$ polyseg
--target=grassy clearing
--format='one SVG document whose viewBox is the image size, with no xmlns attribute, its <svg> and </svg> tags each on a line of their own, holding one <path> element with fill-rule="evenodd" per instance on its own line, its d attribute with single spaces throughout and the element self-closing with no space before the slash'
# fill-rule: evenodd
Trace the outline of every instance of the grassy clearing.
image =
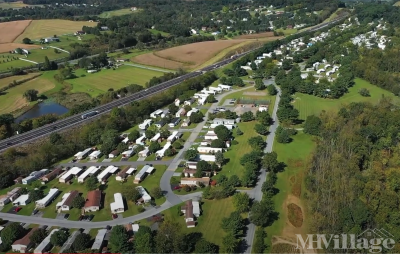
<svg viewBox="0 0 400 254">
<path fill-rule="evenodd" d="M 53 60 L 61 58 L 64 58 L 69 56 L 69 54 L 64 52 L 60 51 L 57 53 L 54 52 L 56 51 L 52 48 L 48 48 L 46 49 L 42 49 L 30 50 L 31 54 L 29 54 L 27 58 L 26 57 L 25 59 L 41 63 L 42 61 L 43 63 L 46 56 L 50 59 L 48 60 Z M 24 57 L 20 57 L 23 58 L 24 58 Z"/>
<path fill-rule="evenodd" d="M 285 225 L 287 216 L 288 216 L 283 208 L 283 204 L 286 198 L 291 192 L 290 179 L 301 171 L 305 170 L 305 164 L 315 146 L 312 136 L 299 132 L 297 135 L 293 136 L 293 141 L 288 144 L 274 143 L 274 150 L 278 155 L 278 160 L 285 163 L 287 166 L 284 171 L 278 174 L 278 179 L 275 187 L 279 189 L 279 193 L 272 198 L 275 204 L 275 209 L 279 214 L 279 220 L 275 221 L 270 227 L 267 227 L 268 236 L 266 241 L 269 246 L 271 246 L 271 238 L 275 235 L 280 235 Z"/>
<path fill-rule="evenodd" d="M 13 68 L 21 68 L 31 66 L 35 66 L 35 64 L 25 61 L 17 59 L 18 60 L 14 60 L 7 62 L 7 60 L 5 59 L 0 58 L 0 71 L 9 71 Z M 3 62 L 4 61 L 6 62 Z"/>
<path fill-rule="evenodd" d="M 99 15 L 98 17 L 103 18 L 110 18 L 112 17 L 125 15 L 132 14 L 138 11 L 131 11 L 130 7 L 125 9 L 123 9 L 117 10 L 104 12 Z"/>
<path fill-rule="evenodd" d="M 178 216 L 178 210 L 183 204 L 178 205 L 171 208 L 163 212 L 165 219 L 180 223 L 183 233 L 201 232 L 205 239 L 218 245 L 222 247 L 222 239 L 226 234 L 223 230 L 220 225 L 222 218 L 227 217 L 234 211 L 233 203 L 232 202 L 232 198 L 226 198 L 228 199 L 216 200 L 203 200 L 201 205 L 202 215 L 198 218 L 196 228 L 187 228 L 184 220 L 184 216 Z"/>
<path fill-rule="evenodd" d="M 0 95 L 0 114 L 10 113 L 20 108 L 32 104 L 28 102 L 22 96 L 24 92 L 30 89 L 34 89 L 38 91 L 39 95 L 48 91 L 55 88 L 55 84 L 46 78 L 39 77 L 5 91 L 4 93 Z"/>
<path fill-rule="evenodd" d="M 153 34 L 157 34 L 160 33 L 161 35 L 165 37 L 170 36 L 170 35 L 169 33 L 154 29 L 149 29 L 147 30 Z"/>
<path fill-rule="evenodd" d="M 5 78 L 0 79 L 0 88 L 2 88 L 13 82 L 15 80 L 16 82 L 24 80 L 39 75 L 39 73 L 29 73 L 29 74 L 17 76 L 13 76 Z"/>
<path fill-rule="evenodd" d="M 146 50 L 132 49 L 134 50 L 129 50 L 131 51 L 127 54 L 124 54 L 124 53 L 120 51 L 111 53 L 108 54 L 109 57 L 120 58 L 126 59 L 130 59 L 134 57 L 139 55 L 144 54 L 151 52 L 150 50 Z"/>
<path fill-rule="evenodd" d="M 312 115 L 319 115 L 322 110 L 329 111 L 338 111 L 342 105 L 345 105 L 354 102 L 366 102 L 377 103 L 383 96 L 393 98 L 393 103 L 400 104 L 400 98 L 396 97 L 390 92 L 376 86 L 362 79 L 356 78 L 354 86 L 350 88 L 348 93 L 338 99 L 326 99 L 304 94 L 297 93 L 293 96 L 295 100 L 294 101 L 294 106 L 299 110 L 300 114 L 299 118 L 305 120 L 307 116 Z M 365 88 L 369 90 L 371 97 L 365 97 L 361 96 L 358 92 L 361 88 Z"/>
<path fill-rule="evenodd" d="M 22 8 L 27 6 L 29 5 L 25 4 L 21 1 L 17 1 L 15 2 L 0 2 L 0 9 L 5 9 Z"/>
<path fill-rule="evenodd" d="M 297 32 L 299 30 L 295 29 L 284 29 L 281 28 L 276 30 L 278 32 L 283 32 L 285 36 L 288 36 Z"/>
<path fill-rule="evenodd" d="M 93 97 L 94 97 L 105 92 L 109 89 L 112 88 L 116 90 L 120 88 L 124 87 L 130 84 L 134 84 L 145 85 L 152 77 L 157 76 L 161 76 L 163 73 L 151 70 L 132 67 L 133 66 L 122 66 L 115 70 L 111 69 L 106 70 L 102 70 L 97 73 L 85 73 L 84 70 L 79 70 L 75 72 L 79 78 L 68 80 L 68 81 L 73 87 L 71 91 L 73 93 L 81 92 L 86 93 Z M 85 75 L 83 78 L 78 76 Z"/>
<path fill-rule="evenodd" d="M 44 20 L 33 20 L 31 23 L 20 36 L 17 37 L 16 42 L 21 42 L 26 36 L 32 40 L 58 35 L 70 34 L 82 29 L 83 26 L 88 26 L 93 27 L 97 25 L 97 22 L 79 21 L 73 21 L 54 19 L 48 19 Z"/>
</svg>

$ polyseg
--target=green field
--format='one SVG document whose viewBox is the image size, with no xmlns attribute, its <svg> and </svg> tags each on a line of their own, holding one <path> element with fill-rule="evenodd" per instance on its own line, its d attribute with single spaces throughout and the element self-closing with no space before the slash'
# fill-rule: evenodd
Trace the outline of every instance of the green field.
<svg viewBox="0 0 400 254">
<path fill-rule="evenodd" d="M 268 246 L 271 246 L 271 239 L 273 235 L 280 236 L 285 226 L 287 215 L 283 209 L 283 204 L 286 198 L 291 192 L 290 177 L 305 169 L 305 163 L 310 157 L 311 152 L 315 147 L 312 136 L 300 132 L 291 138 L 294 140 L 288 144 L 282 144 L 275 141 L 273 149 L 278 155 L 278 161 L 283 162 L 287 165 L 283 172 L 278 173 L 278 179 L 276 184 L 276 188 L 279 189 L 279 193 L 273 197 L 273 200 L 275 205 L 275 209 L 279 214 L 279 219 L 270 226 L 266 228 L 267 236 L 267 241 Z"/>
<path fill-rule="evenodd" d="M 81 92 L 87 93 L 94 97 L 103 93 L 112 88 L 116 90 L 120 88 L 124 87 L 130 84 L 134 84 L 145 85 L 152 77 L 156 76 L 160 76 L 164 73 L 151 70 L 137 68 L 130 66 L 122 66 L 115 70 L 111 69 L 103 70 L 97 73 L 87 73 L 81 69 L 75 72 L 79 78 L 68 80 L 68 83 L 72 84 L 73 88 L 71 91 L 72 93 Z M 81 75 L 85 75 L 84 77 L 80 77 Z"/>
<path fill-rule="evenodd" d="M 349 92 L 343 96 L 339 99 L 327 99 L 316 97 L 316 96 L 297 93 L 293 96 L 294 98 L 294 106 L 299 110 L 300 114 L 299 118 L 305 120 L 307 116 L 312 115 L 319 115 L 322 110 L 329 111 L 338 111 L 342 105 L 348 104 L 352 102 L 366 102 L 377 103 L 383 96 L 388 97 L 392 97 L 393 101 L 396 105 L 400 104 L 400 99 L 390 92 L 371 84 L 364 80 L 357 78 L 355 80 L 355 84 L 353 87 L 349 88 Z M 371 97 L 365 97 L 361 96 L 358 92 L 362 88 L 367 88 L 370 92 Z"/>
<path fill-rule="evenodd" d="M 49 48 L 45 49 L 39 49 L 31 50 L 30 53 L 26 59 L 24 56 L 21 56 L 21 59 L 22 58 L 40 63 L 44 62 L 45 57 L 47 56 L 49 59 L 49 60 L 53 60 L 61 58 L 64 58 L 69 56 L 69 54 L 61 51 L 58 52 L 60 53 L 55 53 L 54 48 L 47 47 Z"/>
<path fill-rule="evenodd" d="M 278 32 L 283 32 L 285 36 L 287 36 L 295 33 L 299 30 L 295 29 L 284 29 L 281 28 L 276 30 Z"/>
<path fill-rule="evenodd" d="M 169 33 L 154 29 L 149 29 L 147 30 L 153 34 L 158 34 L 159 32 L 162 36 L 166 37 L 170 35 Z"/>
<path fill-rule="evenodd" d="M 13 68 L 21 68 L 31 66 L 35 66 L 36 64 L 21 60 L 18 59 L 7 62 L 6 58 L 2 59 L 0 56 L 0 72 L 5 72 L 10 70 Z M 22 55 L 21 56 L 22 58 Z"/>
<path fill-rule="evenodd" d="M 125 54 L 121 51 L 110 53 L 108 55 L 109 57 L 120 58 L 126 59 L 130 59 L 134 57 L 139 55 L 144 54 L 151 52 L 150 50 L 143 50 L 135 49 L 131 49 L 129 53 L 127 54 Z"/>
<path fill-rule="evenodd" d="M 117 10 L 104 12 L 99 15 L 98 17 L 103 18 L 110 18 L 116 16 L 120 16 L 125 15 L 132 14 L 138 11 L 131 11 L 130 7 L 125 9 L 123 9 Z"/>
</svg>

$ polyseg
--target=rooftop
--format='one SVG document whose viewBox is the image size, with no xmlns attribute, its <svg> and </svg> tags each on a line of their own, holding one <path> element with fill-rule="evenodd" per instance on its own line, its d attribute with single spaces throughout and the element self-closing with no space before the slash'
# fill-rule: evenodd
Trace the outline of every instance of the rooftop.
<svg viewBox="0 0 400 254">
<path fill-rule="evenodd" d="M 101 202 L 101 195 L 102 195 L 100 190 L 96 190 L 88 192 L 86 202 L 84 206 L 85 207 L 100 206 Z"/>
</svg>

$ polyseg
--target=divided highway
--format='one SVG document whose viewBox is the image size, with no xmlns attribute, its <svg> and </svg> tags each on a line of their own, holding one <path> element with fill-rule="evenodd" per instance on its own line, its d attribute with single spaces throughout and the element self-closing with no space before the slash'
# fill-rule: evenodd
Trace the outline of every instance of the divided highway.
<svg viewBox="0 0 400 254">
<path fill-rule="evenodd" d="M 237 55 L 232 59 L 227 59 L 208 66 L 198 71 L 192 72 L 179 77 L 141 91 L 137 93 L 115 100 L 107 104 L 102 105 L 80 114 L 69 117 L 24 133 L 10 137 L 10 138 L 0 141 L 0 152 L 1 152 L 9 148 L 24 144 L 49 135 L 53 132 L 56 132 L 67 129 L 71 127 L 83 124 L 106 113 L 110 112 L 112 108 L 126 105 L 134 101 L 146 98 L 179 84 L 187 79 L 199 76 L 203 74 L 203 72 L 207 72 L 228 64 L 245 55 L 258 49 L 254 49 Z M 317 30 L 322 29 L 346 17 L 348 15 L 337 18 L 329 22 L 318 25 L 304 32 L 316 31 Z M 99 113 L 92 117 L 86 119 L 82 119 L 81 115 L 91 111 L 98 111 Z"/>
</svg>

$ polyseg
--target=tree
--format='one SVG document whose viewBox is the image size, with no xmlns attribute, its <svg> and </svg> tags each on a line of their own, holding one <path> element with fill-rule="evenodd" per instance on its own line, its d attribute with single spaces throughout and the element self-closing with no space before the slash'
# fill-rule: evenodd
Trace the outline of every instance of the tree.
<svg viewBox="0 0 400 254">
<path fill-rule="evenodd" d="M 226 253 L 237 253 L 238 247 L 239 247 L 239 243 L 235 236 L 231 233 L 228 233 L 224 238 L 223 236 L 222 243 L 223 252 Z"/>
<path fill-rule="evenodd" d="M 52 234 L 50 239 L 50 243 L 56 246 L 62 246 L 67 240 L 69 236 L 67 232 L 63 230 L 58 230 Z"/>
<path fill-rule="evenodd" d="M 215 163 L 220 167 L 224 164 L 225 160 L 222 152 L 220 151 L 219 151 L 215 153 Z"/>
<path fill-rule="evenodd" d="M 274 216 L 274 205 L 271 199 L 264 199 L 261 201 L 255 201 L 252 206 L 250 214 L 250 221 L 257 226 L 264 227 L 265 227 L 269 225 L 273 222 Z"/>
<path fill-rule="evenodd" d="M 249 187 L 254 186 L 255 182 L 256 182 L 257 178 L 256 172 L 250 169 L 245 167 L 245 170 L 241 180 L 242 184 L 242 186 L 247 187 Z"/>
<path fill-rule="evenodd" d="M 137 130 L 132 130 L 134 131 L 130 132 L 128 136 L 129 140 L 134 141 L 140 137 L 140 132 Z"/>
<path fill-rule="evenodd" d="M 134 202 L 135 202 L 142 197 L 141 196 L 140 192 L 135 188 L 129 187 L 124 187 L 124 188 L 122 192 L 123 196 L 128 200 L 130 200 Z"/>
<path fill-rule="evenodd" d="M 211 169 L 211 165 L 207 162 L 202 160 L 203 161 L 199 161 L 196 166 L 196 168 L 200 170 L 201 171 L 209 171 Z"/>
<path fill-rule="evenodd" d="M 241 115 L 241 120 L 244 122 L 248 122 L 254 120 L 254 116 L 253 112 L 249 111 L 244 113 Z"/>
<path fill-rule="evenodd" d="M 261 136 L 257 136 L 255 137 L 251 137 L 248 141 L 249 145 L 255 150 L 262 150 L 265 146 L 265 142 Z"/>
<path fill-rule="evenodd" d="M 253 71 L 257 70 L 257 65 L 253 60 L 250 65 L 250 66 Z"/>
<path fill-rule="evenodd" d="M 277 94 L 278 91 L 277 90 L 275 86 L 276 85 L 271 85 L 273 84 L 267 86 L 267 88 L 268 94 L 272 96 Z"/>
<path fill-rule="evenodd" d="M 135 236 L 134 244 L 134 248 L 136 253 L 153 253 L 154 247 L 154 242 L 152 236 L 151 231 L 146 233 L 140 234 L 136 233 Z"/>
<path fill-rule="evenodd" d="M 155 237 L 155 251 L 158 253 L 183 253 L 185 244 L 184 239 L 184 235 L 179 224 L 171 221 L 165 221 L 160 226 Z"/>
<path fill-rule="evenodd" d="M 80 251 L 85 249 L 88 248 L 89 245 L 91 241 L 91 236 L 85 233 L 80 233 L 82 234 L 78 234 L 74 241 L 72 245 L 72 248 L 76 251 Z"/>
<path fill-rule="evenodd" d="M 254 127 L 254 129 L 258 134 L 266 136 L 264 135 L 267 135 L 269 132 L 269 130 L 267 126 L 260 124 L 256 124 Z"/>
<path fill-rule="evenodd" d="M 276 173 L 279 168 L 279 163 L 277 159 L 277 153 L 275 152 L 269 152 L 271 153 L 266 153 L 263 158 L 262 161 L 263 168 L 268 172 L 274 172 Z"/>
<path fill-rule="evenodd" d="M 62 139 L 61 135 L 55 132 L 53 133 L 51 133 L 49 137 L 49 140 L 51 144 L 56 145 L 54 144 L 59 144 L 62 140 Z"/>
<path fill-rule="evenodd" d="M 150 142 L 152 143 L 148 146 L 150 147 L 148 148 L 150 153 L 154 153 L 159 150 L 161 149 L 161 147 L 159 143 L 157 142 Z"/>
<path fill-rule="evenodd" d="M 175 141 L 172 146 L 174 147 L 172 148 L 178 149 L 182 148 L 182 144 L 180 143 L 181 142 Z"/>
<path fill-rule="evenodd" d="M 124 226 L 120 225 L 115 225 L 112 229 L 109 241 L 111 248 L 114 253 L 124 253 L 129 252 L 132 248 L 131 249 L 131 245 L 128 241 L 129 237 Z"/>
<path fill-rule="evenodd" d="M 203 113 L 199 111 L 200 112 L 194 113 L 192 113 L 189 118 L 190 118 L 191 123 L 199 123 L 203 121 L 203 117 L 204 117 Z"/>
<path fill-rule="evenodd" d="M 85 199 L 81 196 L 79 195 L 75 197 L 72 201 L 72 207 L 80 209 L 85 205 Z"/>
<path fill-rule="evenodd" d="M 23 97 L 29 101 L 29 102 L 36 101 L 38 98 L 38 91 L 33 89 L 30 89 L 28 90 L 23 93 Z"/>
<path fill-rule="evenodd" d="M 238 211 L 234 211 L 236 212 L 232 212 L 229 217 L 225 218 L 223 218 L 221 224 L 221 228 L 224 229 L 225 232 L 233 234 L 236 238 L 237 237 L 241 234 L 241 232 L 244 226 L 243 219 Z"/>
<path fill-rule="evenodd" d="M 235 207 L 236 210 L 240 213 L 248 212 L 250 209 L 250 198 L 248 194 L 246 193 L 236 193 L 233 197 L 233 203 Z"/>
<path fill-rule="evenodd" d="M 85 186 L 88 191 L 96 190 L 98 186 L 97 183 L 98 185 L 98 180 L 96 176 L 90 176 L 86 181 Z"/>
<path fill-rule="evenodd" d="M 206 100 L 207 103 L 213 103 L 217 101 L 214 95 L 210 94 L 210 96 L 209 94 Z"/>
<path fill-rule="evenodd" d="M 266 247 L 265 240 L 265 238 L 267 237 L 267 233 L 266 235 L 264 228 L 257 228 L 256 232 L 255 233 L 255 239 L 253 245 L 254 253 L 263 253 Z"/>
<path fill-rule="evenodd" d="M 203 171 L 201 169 L 197 168 L 196 169 L 196 173 L 195 171 L 194 177 L 199 178 L 203 177 Z"/>
<path fill-rule="evenodd" d="M 231 134 L 229 129 L 223 125 L 218 125 L 214 130 L 214 132 L 217 136 L 219 140 L 224 141 L 228 140 L 230 138 Z"/>
<path fill-rule="evenodd" d="M 174 104 L 170 104 L 168 108 L 169 109 L 169 113 L 173 115 L 177 114 L 176 113 L 179 109 L 179 107 Z"/>
<path fill-rule="evenodd" d="M 264 83 L 262 79 L 255 79 L 255 89 L 257 90 L 261 90 L 265 89 L 265 87 Z"/>
<path fill-rule="evenodd" d="M 39 228 L 35 231 L 34 231 L 30 237 L 31 242 L 35 244 L 39 244 L 41 242 L 45 239 L 47 235 L 46 230 L 42 228 Z"/>
<path fill-rule="evenodd" d="M 287 130 L 288 129 L 283 128 L 279 126 L 276 132 L 276 138 L 278 143 L 289 143 L 291 140 L 290 136 Z M 280 130 L 278 129 L 281 128 Z"/>
<path fill-rule="evenodd" d="M 43 70 L 51 70 L 52 67 L 48 57 L 46 55 L 44 59 Z"/>
<path fill-rule="evenodd" d="M 186 151 L 184 158 L 189 161 L 194 161 L 197 157 L 198 153 L 197 150 L 191 149 L 190 149 Z"/>
<path fill-rule="evenodd" d="M 236 130 L 236 134 L 239 136 L 243 135 L 243 133 L 238 127 Z"/>
<path fill-rule="evenodd" d="M 194 253 L 204 253 L 211 254 L 218 253 L 218 247 L 214 244 L 202 238 L 196 243 Z"/>
<path fill-rule="evenodd" d="M 119 135 L 118 131 L 113 129 L 108 129 L 110 130 L 105 130 L 105 131 L 101 136 L 101 143 L 102 141 L 101 152 L 104 154 L 108 154 L 116 148 L 119 142 Z"/>
<path fill-rule="evenodd" d="M 365 97 L 370 97 L 370 93 L 368 89 L 364 88 L 363 88 L 361 89 L 360 89 L 358 93 L 362 96 Z"/>
<path fill-rule="evenodd" d="M 272 119 L 270 115 L 267 111 L 257 111 L 256 116 L 256 120 L 260 122 L 263 125 L 269 126 L 272 123 Z"/>
<path fill-rule="evenodd" d="M 34 189 L 30 191 L 29 196 L 30 200 L 33 202 L 34 202 L 43 198 L 44 196 L 43 190 L 39 189 Z"/>
<path fill-rule="evenodd" d="M 311 134 L 309 135 L 314 135 L 318 136 L 320 134 L 320 130 L 322 123 L 320 118 L 316 116 L 312 115 L 311 115 L 307 117 L 305 122 L 304 125 L 304 133 Z"/>
<path fill-rule="evenodd" d="M 225 148 L 225 142 L 219 139 L 215 139 L 217 140 L 213 140 L 211 143 L 211 147 L 214 148 Z"/>
<path fill-rule="evenodd" d="M 6 226 L 0 233 L 2 241 L 2 245 L 11 247 L 12 243 L 16 240 L 22 237 L 23 233 L 24 233 L 24 229 L 20 224 L 20 223 L 15 222 Z"/>
<path fill-rule="evenodd" d="M 163 192 L 161 188 L 159 187 L 154 187 L 150 192 L 151 196 L 152 196 L 156 199 L 158 199 L 162 197 L 163 196 Z"/>
<path fill-rule="evenodd" d="M 155 136 L 155 132 L 149 129 L 148 128 L 145 132 L 146 139 L 147 138 L 149 139 Z"/>
<path fill-rule="evenodd" d="M 30 39 L 26 37 L 27 38 L 25 38 L 21 41 L 25 44 L 31 44 L 32 43 L 31 39 Z"/>
</svg>

